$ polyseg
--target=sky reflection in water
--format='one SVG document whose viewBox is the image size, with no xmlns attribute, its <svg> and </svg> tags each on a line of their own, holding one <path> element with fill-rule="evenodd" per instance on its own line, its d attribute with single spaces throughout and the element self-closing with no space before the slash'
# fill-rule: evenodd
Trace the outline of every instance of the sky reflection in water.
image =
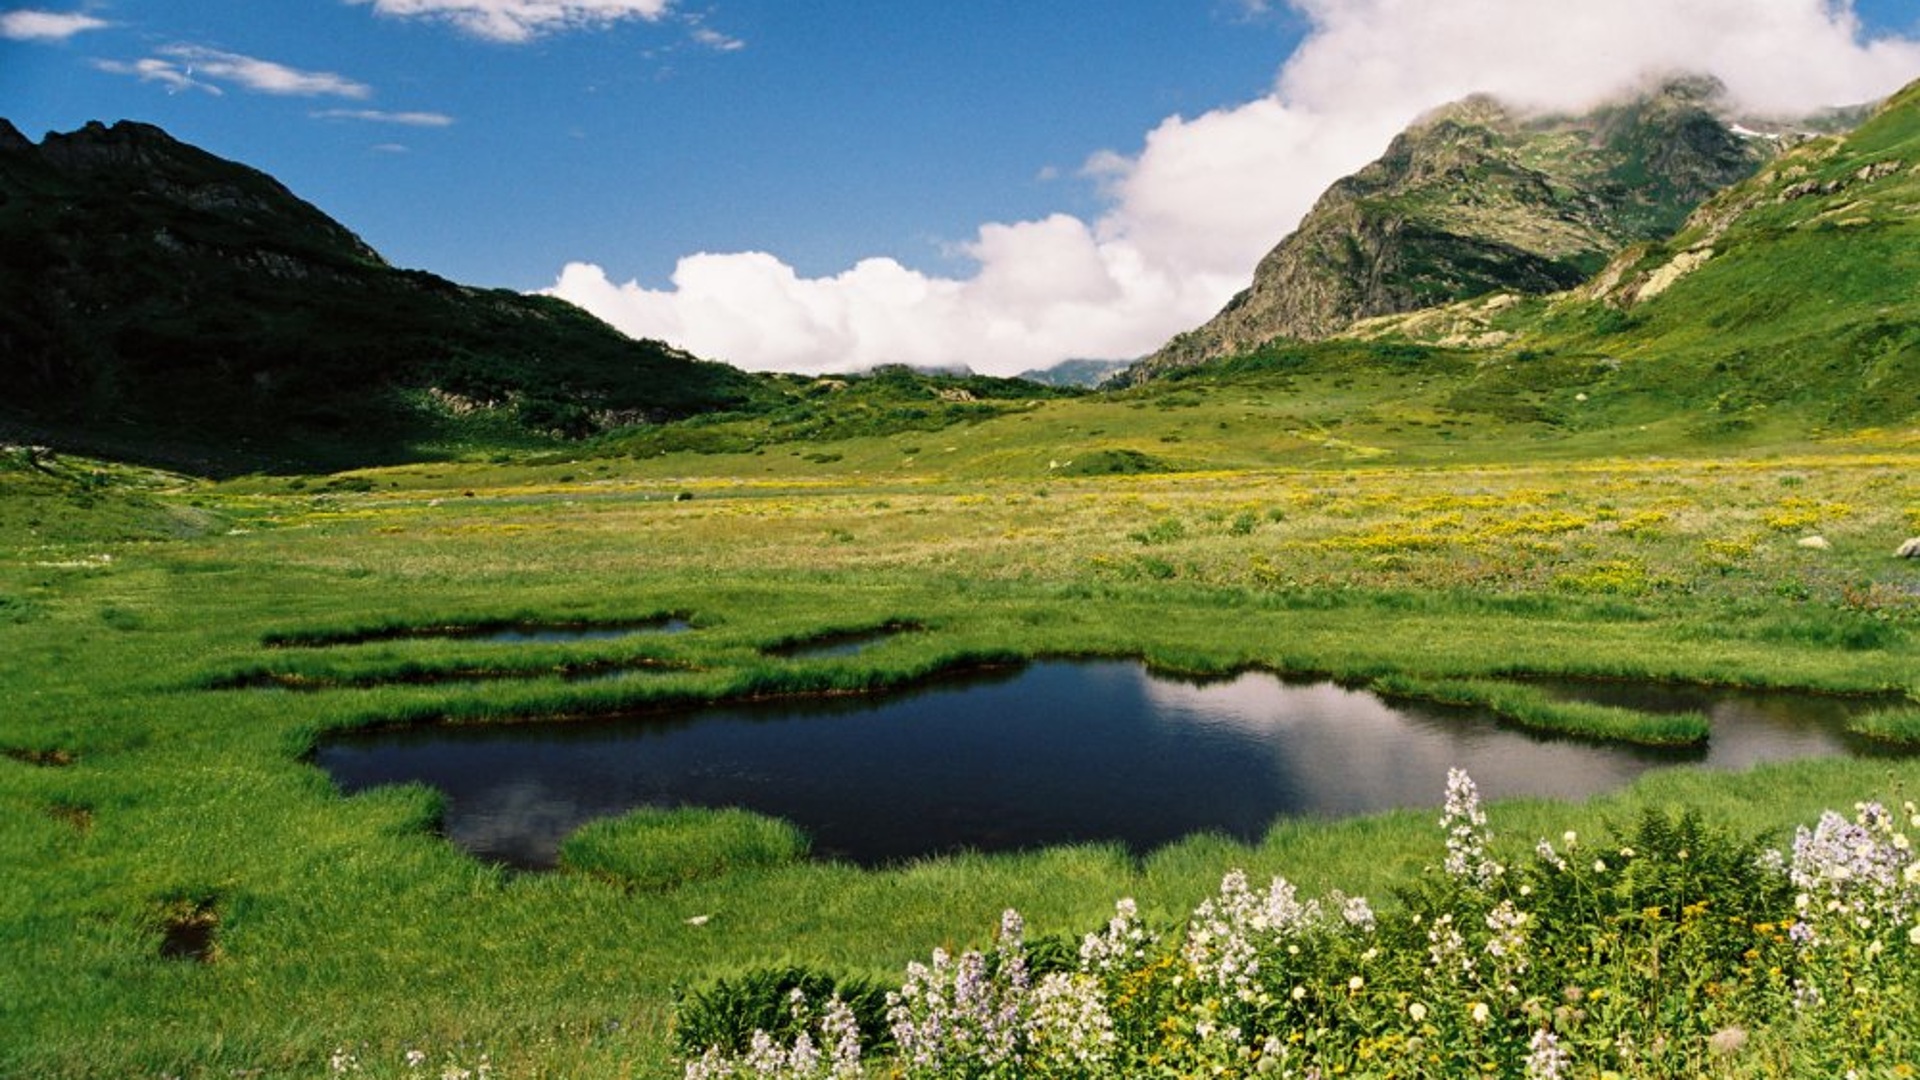
<svg viewBox="0 0 1920 1080">
<path fill-rule="evenodd" d="M 1846 713 L 1866 706 L 1837 699 L 1629 685 L 1546 684 L 1555 693 L 1658 709 L 1702 708 L 1714 723 L 1709 749 L 1678 753 L 1537 737 L 1497 725 L 1483 714 L 1395 703 L 1327 682 L 1293 683 L 1262 672 L 1201 684 L 1152 676 L 1137 662 L 1047 662 L 941 680 L 912 690 L 868 697 L 750 704 L 594 722 L 420 729 L 339 738 L 320 749 L 316 760 L 349 792 L 384 783 L 419 780 L 447 792 L 449 839 L 482 857 L 527 867 L 551 866 L 562 839 L 587 821 L 647 805 L 739 806 L 792 820 L 810 833 L 816 855 L 874 865 L 959 849 L 1006 850 L 1074 842 L 1120 842 L 1137 854 L 1200 831 L 1254 841 L 1280 816 L 1338 817 L 1398 807 L 1439 806 L 1448 767 L 1465 767 L 1488 796 L 1583 797 L 1617 787 L 1650 768 L 1679 763 L 1738 769 L 1761 761 L 1862 752 L 1840 729 Z"/>
</svg>

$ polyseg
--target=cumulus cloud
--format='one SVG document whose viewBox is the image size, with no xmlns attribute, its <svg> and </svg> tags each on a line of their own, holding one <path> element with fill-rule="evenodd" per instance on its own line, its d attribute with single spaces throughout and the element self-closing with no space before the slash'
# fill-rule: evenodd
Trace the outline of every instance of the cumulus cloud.
<svg viewBox="0 0 1920 1080">
<path fill-rule="evenodd" d="M 1485 92 L 1549 109 L 1589 105 L 1650 74 L 1703 71 L 1719 76 L 1739 104 L 1766 112 L 1794 112 L 1822 106 L 1855 104 L 1893 91 L 1920 72 L 1920 42 L 1903 38 L 1865 39 L 1850 0 L 1610 0 L 1605 4 L 1509 0 L 1292 0 L 1315 31 L 1283 69 L 1277 91 L 1291 106 L 1318 111 L 1358 107 L 1409 107 Z"/>
<path fill-rule="evenodd" d="M 157 55 L 134 62 L 97 61 L 95 67 L 113 73 L 130 75 L 165 86 L 171 91 L 197 89 L 216 94 L 222 93 L 217 83 L 227 83 L 255 92 L 284 96 L 365 98 L 371 95 L 371 87 L 335 73 L 305 71 L 270 61 L 195 45 L 172 45 L 156 50 Z"/>
<path fill-rule="evenodd" d="M 0 38 L 23 41 L 55 41 L 64 40 L 82 32 L 104 28 L 112 24 L 104 20 L 81 13 L 59 13 L 25 9 L 0 13 Z"/>
<path fill-rule="evenodd" d="M 1106 210 L 1090 223 L 1067 215 L 981 227 L 965 251 L 978 265 L 971 278 L 933 277 L 884 258 L 869 259 L 834 277 L 805 278 L 770 253 L 698 254 L 681 259 L 666 289 L 617 282 L 599 265 L 570 263 L 549 291 L 579 304 L 632 335 L 658 338 L 753 369 L 848 371 L 890 361 L 1009 373 L 1070 358 L 1134 358 L 1209 317 L 1249 279 L 1256 261 L 1300 219 L 1327 185 L 1378 155 L 1393 134 L 1431 107 L 1481 91 L 1539 109 L 1581 109 L 1661 74 L 1704 72 L 1720 77 L 1739 106 L 1758 112 L 1788 114 L 1876 99 L 1920 74 L 1920 41 L 1901 37 L 1866 38 L 1848 0 L 1611 0 L 1606 4 L 1524 0 L 1289 0 L 1309 30 L 1261 99 L 1159 123 L 1134 153 L 1098 153 L 1081 170 L 1106 197 Z"/>
<path fill-rule="evenodd" d="M 443 20 L 467 32 L 483 38 L 506 43 L 522 43 L 549 32 L 601 26 L 632 19 L 656 21 L 666 15 L 673 0 L 347 0 L 356 4 L 371 4 L 378 14 L 396 17 L 427 17 Z"/>
</svg>

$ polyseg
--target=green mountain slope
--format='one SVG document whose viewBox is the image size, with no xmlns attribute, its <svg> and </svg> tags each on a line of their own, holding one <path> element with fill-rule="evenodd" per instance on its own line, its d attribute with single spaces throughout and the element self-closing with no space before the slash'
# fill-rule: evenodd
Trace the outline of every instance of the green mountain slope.
<svg viewBox="0 0 1920 1080">
<path fill-rule="evenodd" d="M 1497 291 L 1544 294 L 1577 286 L 1627 244 L 1669 235 L 1700 202 L 1727 184 L 1749 175 L 1777 149 L 1775 140 L 1740 134 L 1715 111 L 1716 83 L 1682 79 L 1642 97 L 1575 117 L 1522 117 L 1490 98 L 1477 97 L 1437 110 L 1395 139 L 1381 159 L 1333 185 L 1296 229 L 1262 261 L 1251 284 L 1208 324 L 1175 338 L 1131 372 L 1136 380 L 1253 349 L 1275 338 L 1319 341 L 1366 317 L 1416 310 Z"/>
<path fill-rule="evenodd" d="M 1355 337 L 1479 348 L 1484 393 L 1501 388 L 1525 396 L 1569 424 L 1588 427 L 1655 422 L 1681 423 L 1702 436 L 1764 430 L 1780 421 L 1804 428 L 1846 429 L 1911 422 L 1920 412 L 1920 82 L 1891 98 L 1853 134 L 1806 142 L 1704 204 L 1670 240 L 1629 248 L 1580 289 L 1547 301 L 1501 297 L 1357 326 Z"/>
<path fill-rule="evenodd" d="M 96 124 L 34 144 L 0 120 L 0 374 L 10 391 L 0 402 L 0 433 L 94 447 L 127 457 L 172 460 L 211 470 L 337 466 L 418 456 L 437 444 L 534 442 L 576 436 L 624 423 L 689 415 L 740 404 L 761 391 L 760 380 L 654 342 L 635 342 L 560 300 L 464 287 L 426 273 L 394 269 L 356 236 L 264 174 L 182 144 L 155 127 L 132 123 Z"/>
</svg>

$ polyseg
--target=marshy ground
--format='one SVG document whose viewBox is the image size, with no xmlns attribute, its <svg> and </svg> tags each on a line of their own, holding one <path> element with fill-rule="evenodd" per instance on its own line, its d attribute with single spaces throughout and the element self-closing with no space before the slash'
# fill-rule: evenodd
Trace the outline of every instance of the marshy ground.
<svg viewBox="0 0 1920 1080">
<path fill-rule="evenodd" d="M 1410 811 L 1334 824 L 1282 821 L 1252 846 L 1202 835 L 1134 859 L 1119 845 L 937 859 L 879 871 L 804 860 L 804 840 L 764 818 L 647 820 L 648 846 L 615 829 L 581 854 L 595 871 L 522 874 L 473 860 L 436 836 L 440 796 L 415 785 L 342 796 L 307 756 L 326 732 L 377 725 L 578 717 L 675 702 L 872 689 L 959 666 L 1047 656 L 1135 657 L 1189 674 L 1249 669 L 1456 689 L 1524 675 L 1565 675 L 1903 695 L 1920 694 L 1920 567 L 1891 555 L 1920 525 L 1912 432 L 1715 451 L 1518 442 L 1479 428 L 1445 440 L 1391 417 L 1334 434 L 1247 420 L 1251 390 L 1164 407 L 1087 399 L 1050 402 L 936 430 L 871 434 L 831 444 L 832 460 L 778 443 L 732 453 L 443 463 L 324 478 L 247 478 L 215 484 L 88 462 L 0 472 L 0 808 L 0 1074 L 29 1076 L 321 1074 L 339 1046 L 397 1075 L 409 1049 L 523 1076 L 658 1075 L 673 1070 L 668 1025 L 674 986 L 777 959 L 886 976 L 937 945 L 982 944 L 1005 906 L 1019 907 L 1034 932 L 1076 934 L 1102 925 L 1123 894 L 1166 920 L 1191 910 L 1231 868 L 1379 896 L 1432 859 L 1432 813 Z M 1679 802 L 1773 841 L 1825 808 L 1920 790 L 1920 764 L 1834 759 L 1727 774 L 1667 769 L 1589 804 L 1522 803 L 1497 807 L 1496 830 L 1516 845 Z M 1122 449 L 1151 460 L 1147 472 L 1076 476 L 1072 462 Z M 884 635 L 850 655 L 781 656 L 793 643 L 855 641 Z M 449 628 L 522 630 L 522 641 L 490 641 Z"/>
</svg>

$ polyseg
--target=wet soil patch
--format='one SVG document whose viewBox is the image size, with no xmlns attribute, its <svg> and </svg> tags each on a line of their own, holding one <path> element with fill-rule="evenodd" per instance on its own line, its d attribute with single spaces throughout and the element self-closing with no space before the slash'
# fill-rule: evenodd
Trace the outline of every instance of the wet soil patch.
<svg viewBox="0 0 1920 1080">
<path fill-rule="evenodd" d="M 161 941 L 159 955 L 164 959 L 206 963 L 213 963 L 218 957 L 217 931 L 220 919 L 213 901 L 178 900 L 164 905 L 161 914 Z"/>
<path fill-rule="evenodd" d="M 58 749 L 47 750 L 18 748 L 0 748 L 0 756 L 31 765 L 43 767 L 66 767 L 76 764 L 78 755 L 66 750 Z"/>
<path fill-rule="evenodd" d="M 94 814 L 91 808 L 75 804 L 63 803 L 52 803 L 45 808 L 48 816 L 80 833 L 89 832 L 93 826 Z"/>
<path fill-rule="evenodd" d="M 678 634 L 693 629 L 686 612 L 634 620 L 604 621 L 554 621 L 506 620 L 418 626 L 393 626 L 357 631 L 275 634 L 262 639 L 267 648 L 315 648 L 408 640 L 447 639 L 506 644 L 545 644 L 612 639 L 643 633 Z"/>
<path fill-rule="evenodd" d="M 340 678 L 263 670 L 246 671 L 212 680 L 207 688 L 218 690 L 272 690 L 304 692 L 344 689 L 363 689 L 384 686 L 422 686 L 481 683 L 554 677 L 570 682 L 600 681 L 639 673 L 662 673 L 698 670 L 694 665 L 650 659 L 588 660 L 540 668 L 490 668 L 468 667 L 380 673 Z"/>
</svg>

